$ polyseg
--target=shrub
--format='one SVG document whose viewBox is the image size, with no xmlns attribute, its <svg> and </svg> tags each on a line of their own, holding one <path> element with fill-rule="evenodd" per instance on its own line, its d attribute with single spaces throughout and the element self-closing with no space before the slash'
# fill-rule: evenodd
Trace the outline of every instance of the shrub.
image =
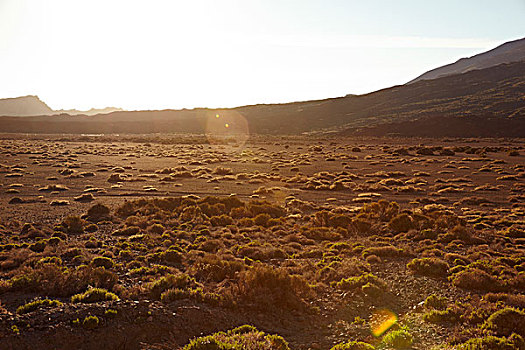
<svg viewBox="0 0 525 350">
<path fill-rule="evenodd" d="M 165 227 L 163 225 L 156 223 L 148 227 L 148 231 L 149 231 L 156 234 L 161 234 L 165 231 Z"/>
<path fill-rule="evenodd" d="M 519 294 L 494 293 L 487 293 L 483 298 L 483 299 L 493 303 L 502 302 L 509 306 L 525 309 L 525 295 Z"/>
<path fill-rule="evenodd" d="M 459 313 L 455 310 L 451 308 L 447 308 L 446 310 L 432 310 L 428 312 L 423 315 L 423 320 L 426 322 L 438 324 L 445 323 L 456 323 L 460 317 Z"/>
<path fill-rule="evenodd" d="M 91 264 L 96 267 L 103 267 L 107 269 L 108 269 L 114 266 L 113 260 L 107 257 L 96 257 L 92 260 Z"/>
<path fill-rule="evenodd" d="M 411 334 L 405 329 L 395 330 L 390 332 L 383 337 L 382 342 L 396 349 L 406 349 L 411 347 L 413 342 L 413 338 Z"/>
<path fill-rule="evenodd" d="M 507 307 L 503 309 L 498 311 L 497 311 L 490 316 L 486 321 L 483 326 L 484 328 L 493 331 L 497 335 L 504 336 L 508 336 L 515 333 L 521 336 L 525 337 L 525 311 L 513 308 Z"/>
<path fill-rule="evenodd" d="M 139 234 L 141 231 L 140 227 L 136 226 L 128 226 L 121 229 L 117 230 L 112 233 L 113 236 L 131 236 Z"/>
<path fill-rule="evenodd" d="M 165 303 L 169 303 L 175 301 L 185 299 L 189 299 L 214 305 L 218 305 L 223 299 L 219 294 L 213 293 L 204 292 L 201 288 L 183 290 L 178 288 L 169 289 L 161 294 L 160 300 Z"/>
<path fill-rule="evenodd" d="M 210 222 L 212 225 L 213 226 L 225 226 L 233 224 L 233 219 L 228 215 L 223 214 L 219 216 L 213 216 L 210 218 Z"/>
<path fill-rule="evenodd" d="M 46 242 L 45 240 L 41 240 L 39 241 L 34 243 L 29 246 L 29 249 L 35 252 L 43 252 L 46 246 Z"/>
<path fill-rule="evenodd" d="M 97 328 L 99 324 L 99 320 L 98 317 L 94 316 L 86 316 L 83 321 L 82 324 L 83 328 L 88 329 L 92 329 Z"/>
<path fill-rule="evenodd" d="M 86 292 L 79 294 L 74 295 L 70 298 L 72 303 L 92 303 L 104 301 L 118 300 L 118 296 L 116 294 L 109 292 L 105 289 L 101 288 L 89 288 Z"/>
<path fill-rule="evenodd" d="M 258 214 L 258 215 L 254 217 L 254 222 L 256 225 L 265 227 L 268 225 L 268 221 L 271 219 L 270 215 L 266 213 L 261 213 L 263 214 Z"/>
<path fill-rule="evenodd" d="M 192 278 L 186 274 L 181 273 L 177 275 L 169 274 L 149 284 L 149 292 L 150 296 L 154 299 L 159 299 L 164 291 L 175 288 L 180 289 L 184 289 L 188 287 L 196 281 Z"/>
<path fill-rule="evenodd" d="M 390 245 L 386 245 L 388 246 L 375 247 L 371 247 L 363 251 L 362 254 L 365 258 L 371 255 L 374 255 L 380 257 L 397 257 L 403 255 L 403 250 Z"/>
<path fill-rule="evenodd" d="M 359 276 L 342 279 L 338 282 L 337 281 L 336 287 L 340 289 L 349 291 L 354 290 L 368 284 L 372 284 L 384 289 L 386 288 L 386 284 L 376 276 L 371 273 L 366 273 Z"/>
<path fill-rule="evenodd" d="M 241 273 L 236 290 L 235 290 L 241 300 L 250 304 L 255 307 L 266 309 L 273 308 L 294 309 L 303 308 L 305 304 L 303 297 L 309 296 L 312 292 L 308 284 L 302 277 L 295 275 L 290 275 L 283 269 L 277 269 L 263 265 L 258 265 Z"/>
<path fill-rule="evenodd" d="M 247 329 L 252 326 L 243 326 L 242 332 L 239 332 L 239 328 L 226 332 L 220 332 L 191 340 L 182 350 L 270 350 L 290 350 L 287 342 L 280 336 L 266 334 L 255 329 Z"/>
<path fill-rule="evenodd" d="M 88 224 L 88 225 L 84 227 L 84 230 L 89 233 L 92 233 L 98 231 L 98 226 L 95 224 Z"/>
<path fill-rule="evenodd" d="M 63 220 L 62 225 L 66 230 L 66 233 L 71 234 L 76 234 L 83 233 L 84 231 L 84 220 L 77 216 L 68 216 Z"/>
<path fill-rule="evenodd" d="M 480 290 L 492 292 L 505 291 L 507 287 L 504 282 L 482 270 L 477 268 L 469 268 L 459 272 L 454 275 L 452 281 L 455 286 L 465 289 L 474 290 Z"/>
<path fill-rule="evenodd" d="M 449 265 L 444 261 L 438 258 L 417 258 L 410 261 L 407 265 L 407 267 L 412 273 L 420 275 L 438 277 L 446 277 L 448 273 Z"/>
<path fill-rule="evenodd" d="M 197 261 L 194 265 L 195 275 L 198 279 L 217 282 L 220 282 L 227 278 L 233 278 L 239 272 L 243 271 L 245 268 L 244 262 L 235 260 L 223 260 L 215 255 L 209 254 Z"/>
<path fill-rule="evenodd" d="M 118 312 L 117 310 L 113 309 L 107 309 L 104 313 L 105 316 L 109 318 L 115 318 L 117 316 Z"/>
<path fill-rule="evenodd" d="M 444 297 L 437 296 L 433 294 L 426 298 L 426 299 L 423 304 L 424 307 L 428 309 L 435 309 L 442 310 L 446 308 L 447 304 L 447 299 Z"/>
<path fill-rule="evenodd" d="M 375 348 L 371 345 L 367 343 L 355 341 L 350 342 L 338 344 L 332 347 L 330 350 L 374 350 Z"/>
<path fill-rule="evenodd" d="M 106 206 L 102 204 L 95 204 L 89 209 L 88 210 L 87 214 L 88 218 L 94 221 L 108 217 L 110 214 L 110 209 Z"/>
<path fill-rule="evenodd" d="M 235 328 L 229 331 L 230 333 L 235 334 L 243 334 L 253 332 L 257 332 L 257 330 L 254 326 L 250 325 L 242 325 L 240 326 Z"/>
<path fill-rule="evenodd" d="M 84 290 L 87 286 L 91 286 L 110 289 L 116 284 L 118 278 L 115 274 L 100 267 L 96 268 L 89 266 L 80 266 L 77 268 L 68 268 L 60 267 L 54 264 L 45 264 L 32 269 L 25 269 L 22 273 L 11 278 L 10 283 L 10 289 L 13 291 L 40 292 L 49 296 L 69 296 Z"/>
<path fill-rule="evenodd" d="M 180 252 L 173 250 L 169 249 L 167 250 L 160 255 L 161 259 L 164 263 L 172 265 L 176 264 L 180 264 L 182 261 L 183 256 Z"/>
<path fill-rule="evenodd" d="M 45 298 L 47 299 L 39 299 L 21 306 L 17 308 L 16 313 L 21 314 L 23 314 L 28 313 L 43 307 L 53 307 L 62 305 L 61 301 L 56 300 L 52 300 Z"/>
<path fill-rule="evenodd" d="M 409 231 L 410 229 L 414 229 L 415 227 L 411 217 L 407 214 L 406 213 L 402 213 L 391 219 L 388 224 L 388 227 L 396 233 L 405 232 Z"/>
<path fill-rule="evenodd" d="M 480 338 L 474 338 L 470 339 L 465 343 L 459 345 L 458 349 L 461 350 L 508 350 L 523 349 L 525 346 L 525 341 L 520 337 L 515 335 L 507 339 L 503 337 L 487 336 Z"/>
</svg>

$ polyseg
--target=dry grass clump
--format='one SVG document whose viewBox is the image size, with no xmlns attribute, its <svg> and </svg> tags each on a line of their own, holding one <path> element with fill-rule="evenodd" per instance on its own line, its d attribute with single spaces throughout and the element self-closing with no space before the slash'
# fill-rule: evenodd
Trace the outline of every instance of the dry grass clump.
<svg viewBox="0 0 525 350">
<path fill-rule="evenodd" d="M 96 199 L 93 195 L 92 193 L 84 193 L 78 196 L 74 197 L 74 200 L 80 202 L 90 202 L 95 200 Z"/>
<path fill-rule="evenodd" d="M 8 281 L 8 289 L 12 291 L 37 292 L 51 296 L 68 296 L 86 289 L 89 286 L 104 288 L 111 290 L 115 285 L 118 279 L 117 275 L 100 267 L 94 268 L 85 265 L 77 268 L 67 268 L 58 266 L 55 264 L 43 264 L 34 268 L 25 268 L 20 271 Z"/>
<path fill-rule="evenodd" d="M 241 273 L 238 283 L 234 288 L 234 294 L 241 302 L 253 307 L 261 309 L 272 310 L 304 309 L 307 305 L 304 299 L 311 296 L 313 292 L 309 285 L 302 277 L 295 275 L 290 275 L 283 269 L 278 269 L 265 265 L 257 265 Z"/>
<path fill-rule="evenodd" d="M 205 281 L 221 282 L 226 279 L 233 279 L 237 277 L 239 273 L 245 270 L 247 266 L 245 264 L 242 260 L 225 260 L 214 254 L 207 254 L 196 261 L 192 268 L 194 275 L 198 280 Z"/>
<path fill-rule="evenodd" d="M 47 192 L 56 191 L 66 191 L 70 189 L 67 186 L 58 184 L 51 184 L 46 186 L 45 186 L 38 189 L 38 191 L 43 191 Z"/>
<path fill-rule="evenodd" d="M 86 223 L 84 220 L 77 216 L 67 216 L 62 222 L 60 226 L 62 227 L 60 227 L 65 233 L 72 234 L 79 234 L 84 232 L 84 226 Z"/>
<path fill-rule="evenodd" d="M 70 204 L 71 203 L 67 200 L 63 200 L 55 199 L 56 200 L 52 200 L 50 203 L 51 206 L 65 206 Z"/>
<path fill-rule="evenodd" d="M 415 274 L 427 276 L 438 277 L 446 277 L 448 274 L 449 265 L 444 261 L 440 259 L 436 258 L 417 258 L 410 261 L 407 265 L 408 269 Z"/>
</svg>

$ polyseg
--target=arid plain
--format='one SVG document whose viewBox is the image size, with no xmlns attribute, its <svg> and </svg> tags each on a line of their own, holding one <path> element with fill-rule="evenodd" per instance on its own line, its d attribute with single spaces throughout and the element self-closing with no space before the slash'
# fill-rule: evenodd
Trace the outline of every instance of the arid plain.
<svg viewBox="0 0 525 350">
<path fill-rule="evenodd" d="M 482 338 L 495 337 L 509 346 L 522 346 L 524 316 L 517 308 L 525 308 L 525 181 L 524 141 L 520 139 L 492 139 L 354 138 L 319 136 L 272 137 L 252 135 L 246 143 L 233 139 L 211 140 L 201 135 L 126 136 L 34 135 L 3 134 L 0 140 L 0 349 L 98 348 L 139 349 L 223 349 L 212 344 L 234 340 L 262 349 L 350 349 L 387 348 L 444 349 L 456 346 L 467 349 Z"/>
</svg>

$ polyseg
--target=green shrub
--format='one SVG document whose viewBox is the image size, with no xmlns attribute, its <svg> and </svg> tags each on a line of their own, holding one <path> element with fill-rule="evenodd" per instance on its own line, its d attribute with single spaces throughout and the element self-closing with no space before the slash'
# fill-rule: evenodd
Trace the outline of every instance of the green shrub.
<svg viewBox="0 0 525 350">
<path fill-rule="evenodd" d="M 96 267 L 103 267 L 107 269 L 108 269 L 112 268 L 114 264 L 112 260 L 113 259 L 111 259 L 107 257 L 95 257 L 91 262 L 92 265 Z"/>
<path fill-rule="evenodd" d="M 383 337 L 382 342 L 395 349 L 407 349 L 411 347 L 413 342 L 413 338 L 411 334 L 407 330 L 402 328 L 402 329 L 392 331 L 387 334 Z"/>
<path fill-rule="evenodd" d="M 150 296 L 154 299 L 159 299 L 164 291 L 171 289 L 186 289 L 191 285 L 195 283 L 194 279 L 186 274 L 181 273 L 177 275 L 169 274 L 149 284 L 149 292 Z"/>
<path fill-rule="evenodd" d="M 162 302 L 167 303 L 179 300 L 186 299 L 191 299 L 196 301 L 210 304 L 214 305 L 218 305 L 223 299 L 219 294 L 214 293 L 210 293 L 204 292 L 201 288 L 191 289 L 186 289 L 172 288 L 162 293 L 160 298 Z"/>
<path fill-rule="evenodd" d="M 109 292 L 105 289 L 101 288 L 90 288 L 86 292 L 79 294 L 74 295 L 70 298 L 72 303 L 92 303 L 104 301 L 118 300 L 118 296 L 116 294 Z"/>
<path fill-rule="evenodd" d="M 525 337 L 525 311 L 518 309 L 507 307 L 492 314 L 486 321 L 483 326 L 483 328 L 488 329 L 492 331 L 497 335 L 504 336 L 508 336 L 515 333 L 521 336 Z"/>
<path fill-rule="evenodd" d="M 446 308 L 447 304 L 447 300 L 445 297 L 441 297 L 434 294 L 433 294 L 426 298 L 426 299 L 423 304 L 424 307 L 428 309 L 433 309 L 442 310 Z"/>
<path fill-rule="evenodd" d="M 458 350 L 516 350 L 516 349 L 520 350 L 525 348 L 525 342 L 522 337 L 518 336 L 515 333 L 513 336 L 508 338 L 491 336 L 486 336 L 482 338 L 474 338 L 470 339 L 465 343 L 459 345 Z"/>
<path fill-rule="evenodd" d="M 118 312 L 117 310 L 113 309 L 109 309 L 104 312 L 104 315 L 109 318 L 115 318 L 117 316 Z"/>
<path fill-rule="evenodd" d="M 508 287 L 505 282 L 497 278 L 478 268 L 469 267 L 453 275 L 452 281 L 455 286 L 465 289 L 472 290 L 480 290 L 490 292 L 497 292 L 504 291 L 508 289 Z"/>
<path fill-rule="evenodd" d="M 62 265 L 62 259 L 56 256 L 47 256 L 49 257 L 42 258 L 38 261 L 36 265 L 53 264 L 57 265 L 58 266 Z"/>
<path fill-rule="evenodd" d="M 45 298 L 47 299 L 39 299 L 21 306 L 17 308 L 16 313 L 21 314 L 23 314 L 28 313 L 43 307 L 53 307 L 62 305 L 61 301 L 56 300 L 52 300 Z"/>
<path fill-rule="evenodd" d="M 239 328 L 226 332 L 220 332 L 191 340 L 182 350 L 258 350 L 262 349 L 267 350 L 290 350 L 287 342 L 280 335 L 269 335 L 254 329 L 247 329 L 251 326 L 244 326 L 240 333 Z"/>
<path fill-rule="evenodd" d="M 459 321 L 460 317 L 457 311 L 451 308 L 447 308 L 446 310 L 432 310 L 428 312 L 423 315 L 423 320 L 426 322 L 438 324 L 445 323 L 455 323 Z"/>
<path fill-rule="evenodd" d="M 9 280 L 10 290 L 14 291 L 35 292 L 50 296 L 68 296 L 83 291 L 89 286 L 110 289 L 115 285 L 118 280 L 117 275 L 101 267 L 95 268 L 85 265 L 74 268 L 67 268 L 51 264 L 41 264 L 32 269 L 25 270 L 20 274 L 13 277 Z"/>
<path fill-rule="evenodd" d="M 330 350 L 375 350 L 374 346 L 371 345 L 367 343 L 355 341 L 350 342 L 338 344 L 332 347 Z"/>
<path fill-rule="evenodd" d="M 342 279 L 338 282 L 337 282 L 336 286 L 338 289 L 350 291 L 355 289 L 360 288 L 368 284 L 372 284 L 382 289 L 386 289 L 386 284 L 376 276 L 371 273 L 366 273 L 359 276 Z"/>
<path fill-rule="evenodd" d="M 243 325 L 230 330 L 229 332 L 233 334 L 243 334 L 253 332 L 257 332 L 257 330 L 254 326 L 250 325 Z"/>
<path fill-rule="evenodd" d="M 92 329 L 97 328 L 99 324 L 99 320 L 98 317 L 94 316 L 86 316 L 83 321 L 82 324 L 83 328 L 88 329 Z"/>
</svg>

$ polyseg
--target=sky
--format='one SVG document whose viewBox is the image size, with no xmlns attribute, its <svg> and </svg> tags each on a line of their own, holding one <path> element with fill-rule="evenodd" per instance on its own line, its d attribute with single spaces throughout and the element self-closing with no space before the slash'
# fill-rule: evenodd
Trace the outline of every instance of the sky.
<svg viewBox="0 0 525 350">
<path fill-rule="evenodd" d="M 149 109 L 172 109 L 202 107 L 229 107 L 261 103 L 279 103 L 366 93 L 407 82 L 428 70 L 493 48 L 507 41 L 525 37 L 525 0 L 369 0 L 143 0 L 0 0 L 0 98 L 37 95 L 53 109 L 86 109 L 113 106 L 130 110 Z"/>
</svg>

